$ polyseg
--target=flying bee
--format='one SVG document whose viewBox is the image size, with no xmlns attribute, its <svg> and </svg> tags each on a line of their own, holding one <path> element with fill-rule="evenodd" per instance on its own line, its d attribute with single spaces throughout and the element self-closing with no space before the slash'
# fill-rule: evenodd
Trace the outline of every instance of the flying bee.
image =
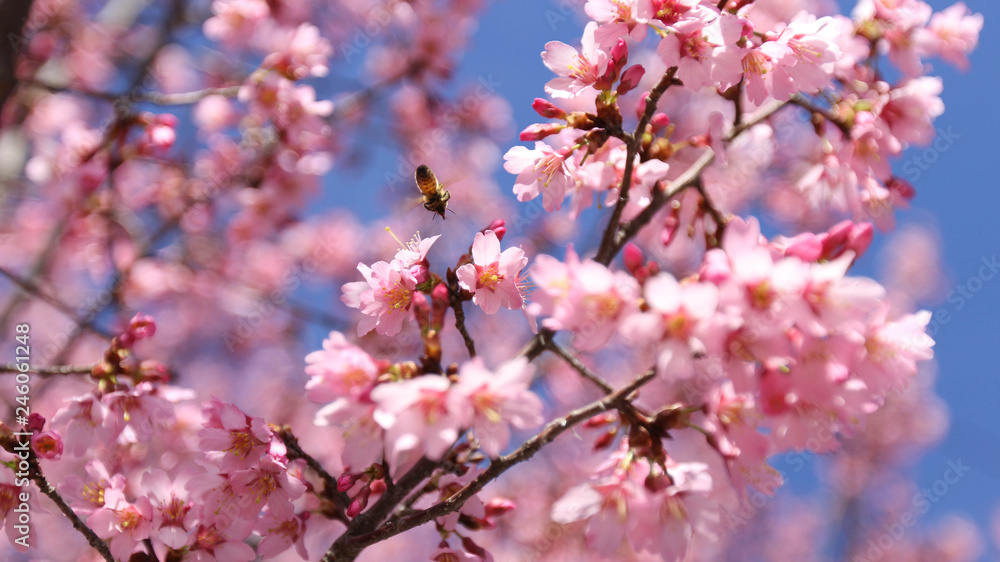
<svg viewBox="0 0 1000 562">
<path fill-rule="evenodd" d="M 421 165 L 416 169 L 415 176 L 415 182 L 422 195 L 423 203 L 424 208 L 440 216 L 445 220 L 445 211 L 448 210 L 447 205 L 451 195 L 438 180 L 430 168 L 425 165 Z"/>
</svg>

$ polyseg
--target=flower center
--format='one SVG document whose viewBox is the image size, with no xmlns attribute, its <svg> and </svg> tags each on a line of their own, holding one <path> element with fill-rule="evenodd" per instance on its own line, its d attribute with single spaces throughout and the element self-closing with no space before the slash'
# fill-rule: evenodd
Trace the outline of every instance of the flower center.
<svg viewBox="0 0 1000 562">
<path fill-rule="evenodd" d="M 392 313 L 393 311 L 405 309 L 409 306 L 411 298 L 411 292 L 397 280 L 393 284 L 391 288 L 383 288 L 383 296 L 384 300 L 388 301 L 389 307 L 388 313 Z"/>
<path fill-rule="evenodd" d="M 499 273 L 498 268 L 498 264 L 494 263 L 485 268 L 481 268 L 478 283 L 479 287 L 485 287 L 491 290 L 495 290 L 497 285 L 504 280 L 505 276 Z"/>
<path fill-rule="evenodd" d="M 231 446 L 227 450 L 240 458 L 244 458 L 249 454 L 253 447 L 252 438 L 248 431 L 244 430 L 230 430 Z"/>
<path fill-rule="evenodd" d="M 616 8 L 618 13 L 616 22 L 623 23 L 627 23 L 632 20 L 631 5 L 625 0 L 612 0 L 612 2 Z"/>
<path fill-rule="evenodd" d="M 594 66 L 585 54 L 577 54 L 567 66 L 569 72 L 568 76 L 587 84 L 595 82 L 597 79 Z"/>
<path fill-rule="evenodd" d="M 115 511 L 118 520 L 119 526 L 124 530 L 128 531 L 137 528 L 142 517 L 136 508 L 130 506 L 124 509 Z"/>
<path fill-rule="evenodd" d="M 745 73 L 752 73 L 762 76 L 770 71 L 772 67 L 772 65 L 768 56 L 758 51 L 752 51 L 744 57 L 742 63 L 743 69 Z"/>
</svg>

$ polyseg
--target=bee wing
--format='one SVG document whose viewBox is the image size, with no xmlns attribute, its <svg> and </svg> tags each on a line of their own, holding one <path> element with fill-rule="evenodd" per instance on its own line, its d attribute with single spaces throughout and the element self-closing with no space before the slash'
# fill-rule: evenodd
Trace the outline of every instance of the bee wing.
<svg viewBox="0 0 1000 562">
<path fill-rule="evenodd" d="M 423 196 L 415 196 L 413 197 L 405 197 L 399 205 L 398 210 L 400 214 L 408 214 L 412 212 L 417 208 L 423 204 Z"/>
</svg>

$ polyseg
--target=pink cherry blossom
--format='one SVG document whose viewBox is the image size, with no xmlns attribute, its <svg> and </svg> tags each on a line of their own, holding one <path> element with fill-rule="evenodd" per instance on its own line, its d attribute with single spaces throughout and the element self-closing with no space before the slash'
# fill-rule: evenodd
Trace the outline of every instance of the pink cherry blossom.
<svg viewBox="0 0 1000 562">
<path fill-rule="evenodd" d="M 305 371 L 311 378 L 306 384 L 307 398 L 312 401 L 321 403 L 330 402 L 342 396 L 359 396 L 373 387 L 380 370 L 375 360 L 360 348 L 347 342 L 343 334 L 332 331 L 324 341 L 322 350 L 310 353 L 305 359 L 307 364 Z"/>
<path fill-rule="evenodd" d="M 283 520 L 291 518 L 294 514 L 292 502 L 300 497 L 306 490 L 306 485 L 289 473 L 285 464 L 270 455 L 264 455 L 255 466 L 249 469 L 237 471 L 231 477 L 232 490 L 242 497 L 250 497 L 252 501 L 249 505 L 254 509 L 253 514 L 266 506 L 274 516 Z"/>
<path fill-rule="evenodd" d="M 647 24 L 653 15 L 653 6 L 649 0 L 588 0 L 585 9 L 587 15 L 600 24 L 595 33 L 596 42 L 603 46 L 613 46 L 619 38 L 627 37 L 639 43 L 645 38 Z"/>
<path fill-rule="evenodd" d="M 206 422 L 203 429 L 198 432 L 199 446 L 209 459 L 218 464 L 223 472 L 246 469 L 257 465 L 261 458 L 268 450 L 273 437 L 270 429 L 263 419 L 249 417 L 234 405 L 214 400 L 205 409 Z"/>
<path fill-rule="evenodd" d="M 373 418 L 385 431 L 386 453 L 394 474 L 399 474 L 424 455 L 433 459 L 440 459 L 458 437 L 458 431 L 465 420 L 463 411 L 454 411 L 451 384 L 444 376 L 427 375 L 408 380 L 379 385 L 371 393 L 372 400 L 378 405 Z"/>
<path fill-rule="evenodd" d="M 542 323 L 545 327 L 555 330 L 567 330 L 572 333 L 574 346 L 580 349 L 593 351 L 605 345 L 619 328 L 621 321 L 637 309 L 639 286 L 633 277 L 622 271 L 614 272 L 590 259 L 580 262 L 573 249 L 568 248 L 565 263 L 545 255 L 538 255 L 531 271 L 534 283 L 538 289 L 533 293 L 534 301 L 529 306 L 529 313 L 538 316 L 548 316 Z"/>
<path fill-rule="evenodd" d="M 121 492 L 106 490 L 104 507 L 97 510 L 87 518 L 87 523 L 99 537 L 106 540 L 113 555 L 118 559 L 127 559 L 145 539 L 149 538 L 152 528 L 152 506 L 148 498 L 141 496 L 134 502 L 128 502 Z"/>
<path fill-rule="evenodd" d="M 967 55 L 976 47 L 984 20 L 982 14 L 972 14 L 964 2 L 958 2 L 931 17 L 927 30 L 935 38 L 936 55 L 966 71 L 969 66 Z"/>
<path fill-rule="evenodd" d="M 461 287 L 474 293 L 473 302 L 482 308 L 485 313 L 494 314 L 502 307 L 510 309 L 521 309 L 524 303 L 519 284 L 521 280 L 521 272 L 527 264 L 527 259 L 521 248 L 509 248 L 501 252 L 500 240 L 492 230 L 476 233 L 472 248 L 473 263 L 461 266 L 456 272 Z"/>
<path fill-rule="evenodd" d="M 259 520 L 257 528 L 263 537 L 257 548 L 257 554 L 265 559 L 275 557 L 279 554 L 294 546 L 296 554 L 303 560 L 310 560 L 305 545 L 306 522 L 309 518 L 309 512 L 287 519 L 280 519 L 268 511 Z"/>
<path fill-rule="evenodd" d="M 457 382 L 450 396 L 454 401 L 454 411 L 466 410 L 463 426 L 471 426 L 483 451 L 492 457 L 497 457 L 509 443 L 510 433 L 508 425 L 519 428 L 535 427 L 542 422 L 542 404 L 538 396 L 529 390 L 534 370 L 523 358 L 512 360 L 502 365 L 494 372 L 488 370 L 479 358 L 474 358 L 460 367 Z"/>
<path fill-rule="evenodd" d="M 541 195 L 545 209 L 550 212 L 559 209 L 567 193 L 575 186 L 575 181 L 567 169 L 565 156 L 543 142 L 536 142 L 534 150 L 521 146 L 512 147 L 505 155 L 505 171 L 518 175 L 513 189 L 519 201 L 530 201 Z"/>
<path fill-rule="evenodd" d="M 725 89 L 738 82 L 742 74 L 742 54 L 736 44 L 742 33 L 743 25 L 739 17 L 728 14 L 720 14 L 713 10 L 700 6 L 685 13 L 685 17 L 667 29 L 667 34 L 659 43 L 658 52 L 665 65 L 678 67 L 677 76 L 686 86 L 695 90 L 712 84 Z"/>
<path fill-rule="evenodd" d="M 590 21 L 585 27 L 580 51 L 560 41 L 551 41 L 545 45 L 546 51 L 542 53 L 542 60 L 548 68 L 560 77 L 549 80 L 544 89 L 554 98 L 578 96 L 589 91 L 596 95 L 593 85 L 605 73 L 608 62 L 608 54 L 598 46 L 595 36 L 598 24 Z"/>
<path fill-rule="evenodd" d="M 196 513 L 184 487 L 189 478 L 194 477 L 197 473 L 193 468 L 184 471 L 173 481 L 162 469 L 156 468 L 143 474 L 141 480 L 141 488 L 146 492 L 153 508 L 153 512 L 151 540 L 157 556 L 161 559 L 165 559 L 169 550 L 181 550 L 190 544 L 192 537 L 190 531 L 193 527 Z"/>
<path fill-rule="evenodd" d="M 411 306 L 415 289 L 416 283 L 409 271 L 402 269 L 402 263 L 395 259 L 392 264 L 381 261 L 374 263 L 370 268 L 362 263 L 358 263 L 358 269 L 365 278 L 366 282 L 356 282 L 346 283 L 343 287 L 342 301 L 351 308 L 357 308 L 367 316 L 358 323 L 357 331 L 358 335 L 364 335 L 374 328 L 381 335 L 394 335 L 401 330 L 403 319 L 412 316 Z"/>
</svg>

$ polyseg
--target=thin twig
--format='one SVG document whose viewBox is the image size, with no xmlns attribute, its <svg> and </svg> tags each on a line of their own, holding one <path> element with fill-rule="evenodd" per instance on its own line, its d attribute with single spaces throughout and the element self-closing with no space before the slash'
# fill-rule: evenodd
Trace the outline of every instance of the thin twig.
<svg viewBox="0 0 1000 562">
<path fill-rule="evenodd" d="M 576 357 L 553 340 L 549 340 L 546 348 L 561 358 L 578 372 L 582 376 L 600 388 L 605 394 L 609 394 L 614 391 L 614 387 L 595 374 Z"/>
<path fill-rule="evenodd" d="M 463 301 L 461 297 L 461 290 L 458 285 L 457 277 L 451 269 L 449 269 L 447 278 L 448 282 L 449 300 L 449 305 L 453 311 L 455 316 L 455 325 L 462 336 L 466 347 L 471 357 L 476 357 L 475 344 L 465 325 L 465 318 L 463 306 Z"/>
<path fill-rule="evenodd" d="M 317 474 L 324 483 L 323 495 L 329 498 L 340 508 L 334 517 L 346 524 L 350 523 L 344 512 L 350 504 L 350 499 L 346 493 L 339 491 L 336 478 L 329 474 L 319 461 L 304 451 L 289 426 L 281 426 L 276 433 L 288 449 L 288 456 L 289 460 L 302 459 L 307 466 Z"/>
<path fill-rule="evenodd" d="M 70 521 L 75 529 L 84 535 L 91 547 L 98 551 L 107 562 L 114 562 L 114 558 L 106 542 L 97 536 L 95 532 L 86 525 L 60 495 L 54 487 L 50 485 L 42 473 L 40 465 L 34 453 L 30 453 L 30 459 L 32 474 L 31 478 L 39 488 L 41 492 L 54 502 Z"/>
<path fill-rule="evenodd" d="M 350 539 L 368 534 L 375 530 L 407 495 L 434 472 L 439 463 L 423 456 L 417 463 L 380 497 L 378 501 L 366 511 L 357 516 L 348 527 L 347 531 L 332 544 L 322 559 L 323 562 L 347 562 L 354 559 L 361 548 L 349 557 L 342 557 L 339 552 Z"/>
<path fill-rule="evenodd" d="M 431 507 L 406 517 L 391 521 L 374 531 L 361 535 L 344 533 L 331 547 L 323 558 L 323 562 L 352 562 L 364 548 L 458 510 L 473 496 L 510 468 L 533 457 L 541 448 L 577 424 L 603 411 L 620 406 L 636 390 L 654 377 L 655 371 L 647 371 L 620 390 L 551 422 L 539 433 L 528 440 L 512 453 L 494 460 L 487 469 L 455 494 Z"/>
<path fill-rule="evenodd" d="M 793 94 L 790 99 L 790 103 L 797 105 L 813 113 L 820 115 L 839 128 L 843 132 L 845 136 L 850 137 L 851 133 L 851 127 L 837 115 L 833 113 L 830 109 L 819 106 L 815 104 L 800 94 Z"/>
<path fill-rule="evenodd" d="M 701 174 L 714 159 L 714 151 L 708 147 L 702 154 L 686 171 L 672 181 L 666 189 L 654 189 L 652 200 L 635 218 L 623 225 L 619 230 L 611 247 L 608 262 L 613 258 L 625 243 L 638 233 L 666 203 L 683 190 L 695 185 Z M 747 129 L 768 118 L 788 103 L 776 101 L 762 107 L 739 125 L 730 130 L 723 138 L 723 143 L 729 143 Z"/>
<path fill-rule="evenodd" d="M 94 365 L 64 365 L 52 367 L 31 367 L 26 370 L 19 369 L 19 364 L 0 364 L 0 373 L 19 373 L 24 372 L 38 375 L 42 377 L 78 374 L 89 374 L 93 371 Z"/>
<path fill-rule="evenodd" d="M 605 265 L 609 264 L 613 256 L 610 252 L 623 210 L 628 201 L 629 190 L 631 185 L 635 159 L 641 145 L 645 129 L 655 112 L 659 99 L 673 82 L 678 67 L 671 67 L 649 93 L 646 98 L 645 110 L 638 123 L 634 133 L 623 138 L 626 144 L 626 157 L 623 177 L 619 190 L 618 199 L 603 235 L 595 260 Z"/>
<path fill-rule="evenodd" d="M 169 94 L 154 92 L 145 92 L 133 98 L 137 101 L 144 101 L 163 106 L 182 105 L 186 105 L 193 104 L 207 97 L 215 95 L 227 97 L 236 97 L 242 86 L 238 85 L 215 88 L 207 88 L 197 91 Z"/>
<path fill-rule="evenodd" d="M 27 292 L 34 295 L 53 307 L 69 316 L 72 319 L 77 320 L 76 311 L 68 305 L 46 293 L 35 283 L 29 282 L 3 267 L 0 267 L 0 274 L 6 277 Z M 99 335 L 108 338 L 112 337 L 110 333 L 96 326 L 89 320 L 78 321 L 78 325 L 90 330 Z"/>
</svg>

